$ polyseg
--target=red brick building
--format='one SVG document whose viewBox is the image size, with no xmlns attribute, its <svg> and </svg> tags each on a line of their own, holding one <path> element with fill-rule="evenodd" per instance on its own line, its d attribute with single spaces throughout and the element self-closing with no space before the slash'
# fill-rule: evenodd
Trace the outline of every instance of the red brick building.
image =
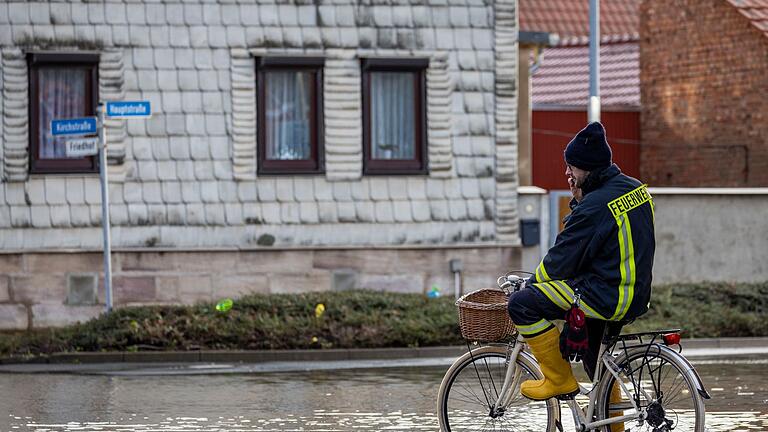
<svg viewBox="0 0 768 432">
<path fill-rule="evenodd" d="M 768 0 L 645 0 L 640 8 L 641 123 L 641 178 L 655 186 L 710 186 L 747 187 L 768 186 Z"/>
</svg>

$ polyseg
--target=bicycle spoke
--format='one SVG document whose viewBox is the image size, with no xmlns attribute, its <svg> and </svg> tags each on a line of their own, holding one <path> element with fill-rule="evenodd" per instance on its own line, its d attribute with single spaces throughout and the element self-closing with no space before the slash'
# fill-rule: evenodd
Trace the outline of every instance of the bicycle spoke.
<svg viewBox="0 0 768 432">
<path fill-rule="evenodd" d="M 638 351 L 631 355 L 629 360 L 621 365 L 623 381 L 635 391 L 632 397 L 638 401 L 640 409 L 646 411 L 646 418 L 642 425 L 633 424 L 632 431 L 640 430 L 655 431 L 669 430 L 677 432 L 701 430 L 700 410 L 704 407 L 696 404 L 699 397 L 682 364 L 676 361 L 673 354 L 649 347 L 646 351 Z M 606 400 L 604 413 L 612 412 L 611 405 Z"/>
<path fill-rule="evenodd" d="M 475 393 L 472 389 L 468 388 L 466 384 L 462 384 L 461 387 L 466 390 L 467 393 L 461 393 L 469 398 L 473 398 L 472 397 L 478 402 L 485 407 L 489 408 L 490 406 L 484 401 L 480 398 L 480 396 Z M 471 401 L 469 402 L 473 402 L 475 401 Z"/>
<path fill-rule="evenodd" d="M 491 383 L 492 388 L 493 388 L 496 395 L 496 400 L 498 400 L 498 391 L 495 384 L 493 379 L 492 374 L 488 365 L 487 358 L 483 360 L 486 366 L 486 371 L 488 372 L 488 376 Z M 490 405 L 490 400 L 489 402 L 489 407 Z"/>
<path fill-rule="evenodd" d="M 680 380 L 669 390 L 665 392 L 663 397 L 666 403 L 670 405 L 674 402 L 678 400 L 678 397 L 683 395 L 683 390 L 686 385 L 685 381 Z"/>
<path fill-rule="evenodd" d="M 535 402 L 520 397 L 519 392 L 514 393 L 508 406 L 492 413 L 490 408 L 499 396 L 507 373 L 506 357 L 500 352 L 481 353 L 469 359 L 461 369 L 455 372 L 446 396 L 444 405 L 441 409 L 447 426 L 451 432 L 468 431 L 491 431 L 530 432 L 544 430 L 551 426 L 550 406 L 545 403 Z M 517 363 L 521 371 L 514 376 L 519 376 L 523 379 L 535 379 L 534 374 Z"/>
</svg>

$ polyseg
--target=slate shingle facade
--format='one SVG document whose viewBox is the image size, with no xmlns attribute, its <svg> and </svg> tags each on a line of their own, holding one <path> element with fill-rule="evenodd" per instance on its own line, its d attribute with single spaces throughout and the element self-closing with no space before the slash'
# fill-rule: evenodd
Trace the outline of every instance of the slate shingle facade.
<svg viewBox="0 0 768 432">
<path fill-rule="evenodd" d="M 516 261 L 518 244 L 516 146 L 516 108 L 517 32 L 514 0 L 490 2 L 474 0 L 349 2 L 233 2 L 224 1 L 176 2 L 9 2 L 0 4 L 0 48 L 2 52 L 0 158 L 0 261 L 0 307 L 17 308 L 28 277 L 37 277 L 28 261 L 34 256 L 56 261 L 65 249 L 85 258 L 101 248 L 99 181 L 96 175 L 29 175 L 29 105 L 26 55 L 32 52 L 99 52 L 99 95 L 101 100 L 150 100 L 154 111 L 150 120 L 108 121 L 111 217 L 118 303 L 183 302 L 253 291 L 281 291 L 273 273 L 288 274 L 293 283 L 321 280 L 314 289 L 331 289 L 334 269 L 352 267 L 360 287 L 422 291 L 439 279 L 450 290 L 447 262 L 436 261 L 404 274 L 396 268 L 370 270 L 366 265 L 309 265 L 296 274 L 280 269 L 280 249 L 310 256 L 320 249 L 334 248 L 374 256 L 379 249 L 431 251 L 447 259 L 446 249 L 487 257 L 494 265 L 483 270 L 489 282 Z M 256 175 L 256 57 L 310 55 L 326 59 L 323 71 L 325 171 L 323 175 Z M 426 58 L 428 163 L 428 176 L 364 176 L 362 168 L 362 115 L 360 59 L 368 57 Z M 54 295 L 30 298 L 26 305 L 47 304 L 50 324 L 70 309 L 58 307 L 67 299 L 67 273 L 101 271 L 97 260 L 81 258 L 90 264 L 55 267 L 43 284 L 55 286 Z M 194 293 L 177 288 L 192 271 L 168 262 L 168 268 L 123 265 L 157 251 L 174 256 L 173 263 L 186 258 L 198 263 L 204 282 Z M 220 251 L 231 260 L 241 260 L 245 249 L 255 261 L 268 255 L 275 268 L 253 271 L 247 266 L 214 268 L 205 257 Z M 134 299 L 121 298 L 120 286 L 133 287 Z M 0 326 L 21 327 L 34 324 L 19 315 L 18 321 Z M 407 280 L 392 284 L 394 273 Z M 236 290 L 219 289 L 240 284 Z"/>
</svg>

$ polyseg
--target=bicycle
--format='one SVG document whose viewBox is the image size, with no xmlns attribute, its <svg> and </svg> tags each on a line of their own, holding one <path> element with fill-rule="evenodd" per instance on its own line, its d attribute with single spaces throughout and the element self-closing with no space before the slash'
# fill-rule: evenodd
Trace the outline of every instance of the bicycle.
<svg viewBox="0 0 768 432">
<path fill-rule="evenodd" d="M 576 431 L 610 431 L 610 424 L 622 422 L 631 430 L 704 432 L 705 409 L 704 400 L 710 398 L 697 372 L 681 353 L 679 328 L 621 335 L 622 322 L 609 322 L 603 335 L 591 388 L 580 385 L 579 399 L 588 401 L 584 408 L 576 398 L 551 398 L 545 401 L 531 401 L 520 394 L 520 383 L 526 380 L 543 378 L 535 358 L 524 350 L 526 343 L 522 336 L 514 332 L 510 341 L 505 343 L 493 342 L 471 349 L 455 361 L 445 374 L 439 390 L 437 403 L 438 419 L 441 431 L 452 432 L 465 430 L 522 431 L 541 431 L 544 424 L 547 431 L 563 431 L 560 409 L 560 399 L 566 402 L 572 414 Z M 499 278 L 498 284 L 506 295 L 521 288 L 524 280 L 512 273 Z M 622 396 L 621 403 L 610 405 L 609 398 L 613 383 L 618 381 Z"/>
</svg>

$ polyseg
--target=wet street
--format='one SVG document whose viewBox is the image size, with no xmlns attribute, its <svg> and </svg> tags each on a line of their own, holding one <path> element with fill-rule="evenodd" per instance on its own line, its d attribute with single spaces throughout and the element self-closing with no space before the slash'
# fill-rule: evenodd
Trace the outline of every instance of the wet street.
<svg viewBox="0 0 768 432">
<path fill-rule="evenodd" d="M 345 431 L 360 430 L 437 430 L 435 400 L 441 378 L 447 367 L 432 366 L 358 370 L 211 375 L 138 376 L 47 374 L 0 374 L 0 432 L 76 432 L 139 431 L 174 432 L 199 431 L 244 432 L 268 430 Z M 699 360 L 694 363 L 713 397 L 707 404 L 707 429 L 712 431 L 753 430 L 768 430 L 768 359 L 767 358 Z M 573 425 L 567 410 L 563 409 L 564 424 L 572 429 Z"/>
</svg>

